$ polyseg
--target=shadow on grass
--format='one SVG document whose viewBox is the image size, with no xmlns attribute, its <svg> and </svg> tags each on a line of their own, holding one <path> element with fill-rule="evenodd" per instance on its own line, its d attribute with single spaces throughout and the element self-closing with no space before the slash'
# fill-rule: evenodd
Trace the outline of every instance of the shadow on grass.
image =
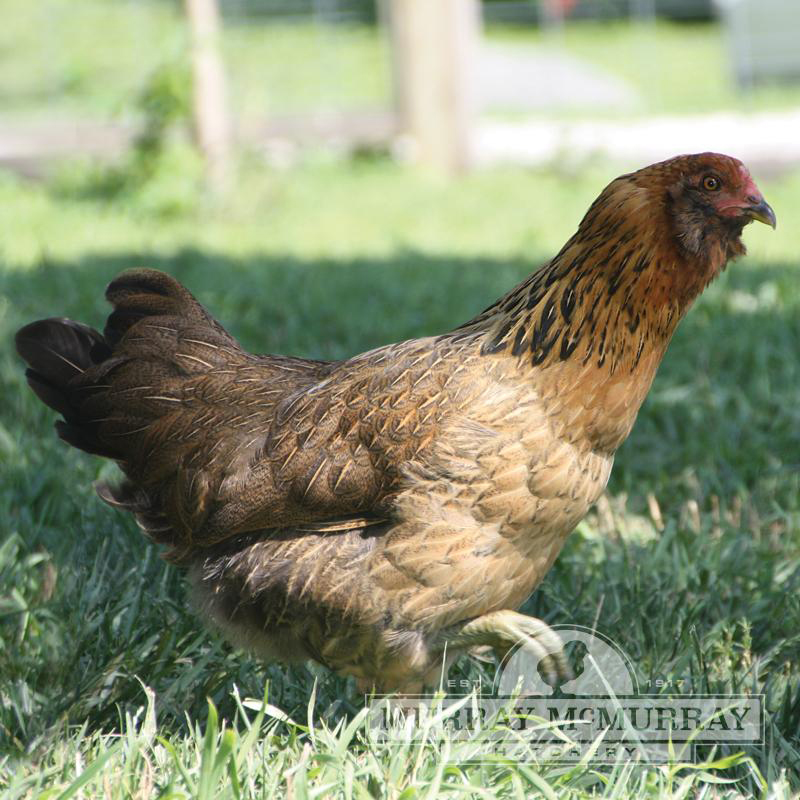
<svg viewBox="0 0 800 800">
<path fill-rule="evenodd" d="M 304 668 L 261 667 L 205 634 L 188 609 L 179 574 L 160 562 L 130 521 L 102 505 L 91 493 L 91 481 L 114 472 L 111 466 L 62 446 L 51 431 L 53 415 L 30 395 L 10 342 L 15 329 L 35 318 L 66 315 L 101 328 L 107 310 L 102 289 L 121 269 L 143 265 L 165 270 L 183 282 L 248 349 L 326 359 L 342 358 L 391 341 L 445 331 L 470 318 L 526 275 L 534 261 L 434 257 L 411 251 L 383 259 L 309 261 L 271 257 L 236 258 L 186 249 L 173 254 L 118 253 L 85 257 L 75 264 L 51 262 L 31 271 L 11 270 L 0 275 L 0 289 L 5 305 L 0 322 L 0 376 L 4 401 L 0 416 L 0 456 L 8 462 L 0 496 L 0 513 L 11 522 L 5 551 L 0 551 L 0 596 L 16 590 L 30 606 L 0 620 L 0 629 L 17 647 L 0 649 L 0 673 L 11 688 L 12 702 L 0 710 L 0 736 L 22 748 L 64 721 L 118 728 L 119 710 L 145 703 L 137 677 L 157 689 L 162 717 L 180 726 L 184 712 L 203 719 L 206 695 L 232 715 L 231 687 L 260 698 L 264 677 L 272 681 L 270 701 L 302 719 L 313 680 Z M 780 519 L 796 560 L 800 446 L 800 291 L 796 286 L 797 268 L 734 266 L 687 317 L 676 336 L 629 442 L 620 451 L 609 491 L 629 494 L 631 508 L 640 512 L 650 491 L 659 499 L 665 517 L 675 519 L 687 498 L 707 509 L 714 495 L 726 502 L 738 494 L 762 512 L 765 527 Z M 574 623 L 591 624 L 602 594 L 614 636 L 625 643 L 633 631 L 647 638 L 650 599 L 659 595 L 643 588 L 630 560 L 670 573 L 670 564 L 650 546 L 629 546 L 601 556 L 608 566 L 595 568 L 569 549 L 530 607 L 546 619 L 569 612 Z M 753 608 L 762 624 L 764 648 L 780 631 L 781 620 L 769 617 L 777 599 L 769 593 L 778 559 L 764 563 L 749 602 L 744 585 L 736 609 Z M 649 663 L 665 663 L 676 640 L 687 641 L 689 625 L 720 617 L 720 607 L 706 604 L 658 629 L 670 642 L 647 641 Z M 711 573 L 697 583 L 697 591 L 737 578 L 745 566 L 720 554 L 708 556 Z M 341 680 L 323 676 L 319 694 L 321 704 L 357 697 Z M 675 574 L 658 591 L 687 591 L 686 575 Z M 454 673 L 472 679 L 486 668 L 464 663 Z M 796 620 L 796 608 L 783 613 Z M 691 558 L 692 544 L 681 545 Z M 19 614 L 28 620 L 20 630 Z"/>
<path fill-rule="evenodd" d="M 474 315 L 526 275 L 535 261 L 447 258 L 408 252 L 390 258 L 343 261 L 266 257 L 235 258 L 193 250 L 182 250 L 173 255 L 128 253 L 83 257 L 78 264 L 48 263 L 33 271 L 10 271 L 0 278 L 0 290 L 9 304 L 0 329 L 4 349 L 16 327 L 35 318 L 61 314 L 101 327 L 108 309 L 103 297 L 104 286 L 122 269 L 142 265 L 165 270 L 183 282 L 249 350 L 327 359 L 343 358 L 386 343 L 448 330 Z M 800 405 L 796 401 L 796 388 L 800 383 L 800 290 L 797 267 L 735 265 L 699 301 L 678 329 L 632 436 L 619 454 L 611 488 L 637 494 L 644 479 L 652 490 L 665 476 L 683 474 L 684 491 L 698 492 L 697 474 L 710 467 L 707 490 L 728 494 L 738 489 L 751 490 L 769 474 L 800 467 Z M 13 359 L 2 368 L 3 381 L 19 378 Z"/>
</svg>

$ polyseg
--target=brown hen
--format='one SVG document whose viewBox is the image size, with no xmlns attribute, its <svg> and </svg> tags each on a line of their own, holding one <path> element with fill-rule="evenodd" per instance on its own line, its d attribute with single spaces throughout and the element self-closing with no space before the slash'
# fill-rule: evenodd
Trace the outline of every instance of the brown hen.
<svg viewBox="0 0 800 800">
<path fill-rule="evenodd" d="M 114 307 L 103 334 L 66 319 L 49 319 L 27 325 L 16 336 L 31 388 L 64 418 L 55 424 L 62 439 L 80 449 L 118 461 L 126 477 L 120 487 L 98 486 L 101 498 L 133 513 L 148 537 L 168 547 L 165 557 L 186 567 L 198 608 L 232 640 L 274 660 L 311 659 L 383 690 L 413 691 L 435 681 L 453 657 L 470 648 L 487 645 L 502 651 L 520 643 L 549 660 L 555 673 L 567 672 L 557 637 L 542 621 L 515 612 L 548 572 L 568 535 L 604 490 L 616 450 L 628 435 L 676 326 L 696 296 L 743 248 L 739 235 L 751 219 L 775 225 L 775 217 L 742 164 L 731 157 L 708 153 L 675 158 L 618 178 L 603 191 L 557 256 L 476 318 L 447 334 L 392 344 L 337 363 L 248 354 L 172 277 L 148 269 L 123 272 L 105 293 Z"/>
</svg>

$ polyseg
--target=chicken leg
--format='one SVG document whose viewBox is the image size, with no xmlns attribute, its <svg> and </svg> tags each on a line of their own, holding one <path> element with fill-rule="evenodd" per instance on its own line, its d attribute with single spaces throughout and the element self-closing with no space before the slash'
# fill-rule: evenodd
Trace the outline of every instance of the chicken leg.
<svg viewBox="0 0 800 800">
<path fill-rule="evenodd" d="M 561 684 L 572 679 L 571 669 L 565 655 L 560 637 L 542 620 L 510 610 L 500 610 L 483 615 L 466 622 L 451 626 L 440 632 L 438 640 L 443 647 L 461 649 L 485 646 L 492 647 L 501 659 L 518 644 L 537 658 L 543 678 L 550 685 Z"/>
</svg>

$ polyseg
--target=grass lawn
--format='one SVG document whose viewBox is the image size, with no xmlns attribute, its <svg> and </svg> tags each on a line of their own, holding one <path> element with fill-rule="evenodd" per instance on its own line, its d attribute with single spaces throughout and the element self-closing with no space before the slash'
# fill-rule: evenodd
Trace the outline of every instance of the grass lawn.
<svg viewBox="0 0 800 800">
<path fill-rule="evenodd" d="M 345 164 L 317 158 L 288 173 L 244 163 L 235 195 L 223 202 L 197 204 L 190 168 L 168 172 L 134 196 L 106 202 L 79 195 L 80 171 L 40 186 L 0 177 L 0 520 L 0 784 L 4 798 L 33 797 L 519 797 L 716 797 L 764 795 L 786 797 L 800 789 L 800 311 L 800 236 L 790 217 L 800 198 L 800 175 L 759 183 L 778 214 L 779 229 L 748 228 L 749 257 L 733 265 L 699 302 L 679 329 L 629 441 L 620 450 L 605 502 L 580 525 L 527 610 L 552 622 L 595 626 L 630 653 L 645 689 L 684 680 L 682 691 L 764 693 L 767 706 L 766 745 L 702 752 L 706 768 L 552 767 L 503 759 L 470 765 L 464 743 L 385 745 L 360 729 L 362 701 L 351 684 L 320 671 L 261 665 L 206 633 L 188 606 L 180 573 L 164 564 L 129 519 L 96 500 L 90 485 L 115 467 L 62 446 L 52 431 L 53 416 L 28 391 L 10 340 L 17 327 L 37 317 L 64 314 L 99 326 L 105 314 L 102 288 L 120 269 L 141 264 L 165 269 L 186 283 L 248 348 L 334 359 L 389 341 L 446 330 L 473 315 L 556 251 L 615 169 L 603 165 L 582 176 L 493 170 L 447 184 L 376 159 Z M 490 680 L 495 668 L 464 659 L 450 677 Z M 267 683 L 268 705 L 257 711 Z"/>
<path fill-rule="evenodd" d="M 580 21 L 565 25 L 563 30 L 545 31 L 502 27 L 488 31 L 490 41 L 534 45 L 544 49 L 567 53 L 624 81 L 639 93 L 639 102 L 630 112 L 634 114 L 698 114 L 722 110 L 752 111 L 796 107 L 800 98 L 798 85 L 776 83 L 759 85 L 747 94 L 739 92 L 733 79 L 733 72 L 723 26 L 717 23 L 681 24 L 664 21 L 630 23 L 624 20 L 608 22 Z M 612 108 L 608 113 L 616 117 L 620 113 Z"/>
<path fill-rule="evenodd" d="M 7 115 L 48 115 L 125 118 L 141 85 L 157 68 L 182 62 L 186 47 L 186 34 L 180 4 L 158 0 L 40 0 L 34 6 L 27 0 L 4 0 L 0 42 L 0 106 Z M 389 106 L 391 93 L 390 62 L 384 34 L 378 28 L 355 24 L 315 25 L 311 17 L 263 22 L 244 17 L 236 3 L 227 3 L 223 40 L 233 110 L 240 124 L 288 113 Z M 564 51 L 629 83 L 641 98 L 633 114 L 705 112 L 726 109 L 752 110 L 796 107 L 800 99 L 798 86 L 765 85 L 744 96 L 735 90 L 723 30 L 719 24 L 694 24 L 578 21 L 555 33 L 525 27 L 486 26 L 489 42 L 522 44 Z"/>
</svg>

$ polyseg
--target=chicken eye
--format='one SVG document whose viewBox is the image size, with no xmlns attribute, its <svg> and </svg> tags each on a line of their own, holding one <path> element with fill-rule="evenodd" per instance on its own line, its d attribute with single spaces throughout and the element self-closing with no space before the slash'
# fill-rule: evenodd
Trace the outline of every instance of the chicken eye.
<svg viewBox="0 0 800 800">
<path fill-rule="evenodd" d="M 712 175 L 708 175 L 703 178 L 703 183 L 702 181 L 703 188 L 709 191 L 717 191 L 721 186 L 721 181 L 716 177 Z"/>
</svg>

